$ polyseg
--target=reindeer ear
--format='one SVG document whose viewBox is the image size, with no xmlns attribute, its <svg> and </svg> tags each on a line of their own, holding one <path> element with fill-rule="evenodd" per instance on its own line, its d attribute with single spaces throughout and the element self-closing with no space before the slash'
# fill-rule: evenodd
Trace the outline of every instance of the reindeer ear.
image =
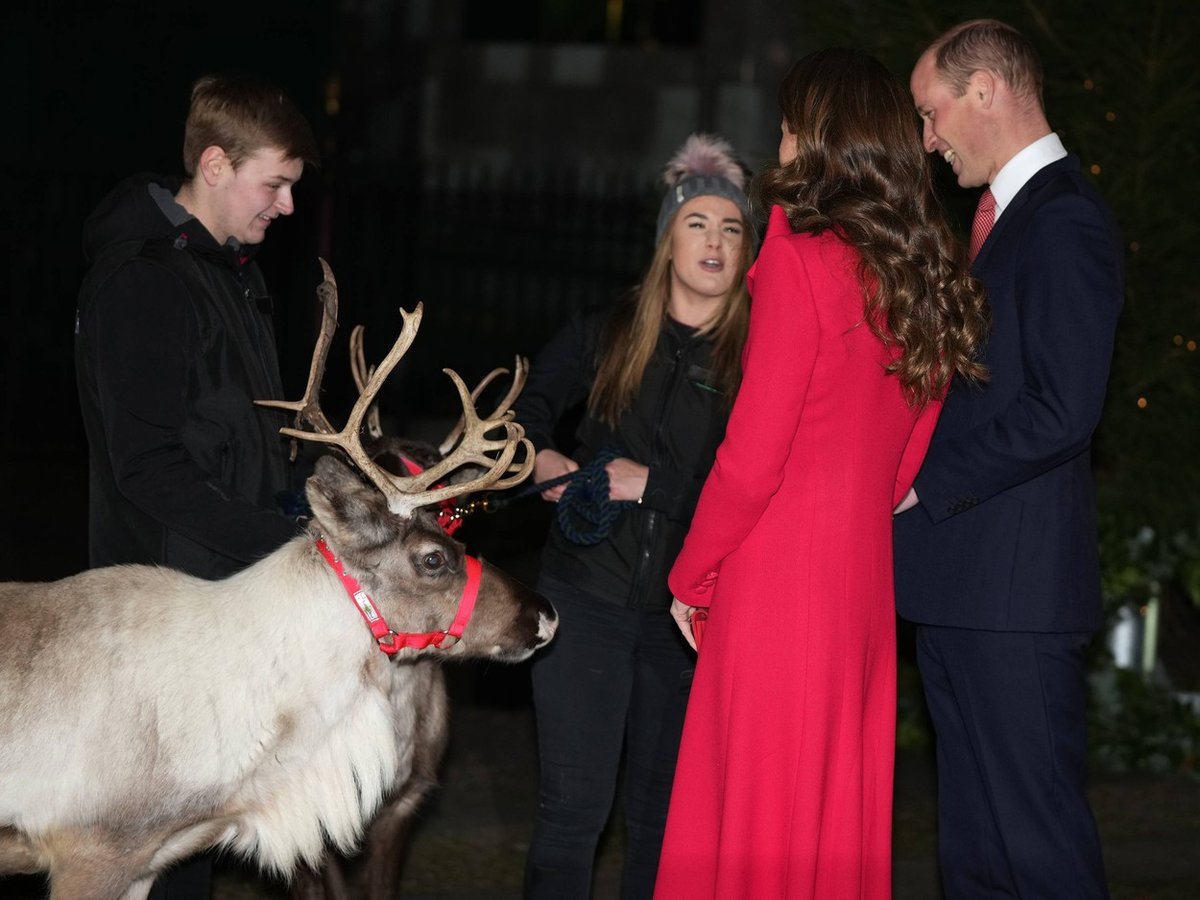
<svg viewBox="0 0 1200 900">
<path fill-rule="evenodd" d="M 388 510 L 385 498 L 375 487 L 366 484 L 346 465 L 331 455 L 324 455 L 316 461 L 314 473 L 306 482 L 306 494 L 314 514 L 315 524 L 336 545 L 345 550 L 357 546 L 382 544 L 392 539 L 395 532 L 394 518 Z"/>
</svg>

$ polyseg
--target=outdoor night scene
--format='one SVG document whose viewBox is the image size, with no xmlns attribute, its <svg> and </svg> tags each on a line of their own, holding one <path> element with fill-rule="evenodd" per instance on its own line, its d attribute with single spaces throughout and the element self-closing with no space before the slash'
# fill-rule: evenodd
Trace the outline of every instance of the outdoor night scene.
<svg viewBox="0 0 1200 900">
<path fill-rule="evenodd" d="M 1069 0 L 255 0 L 234 6 L 13 0 L 0 13 L 7 106 L 0 213 L 0 497 L 0 897 L 16 900 L 479 900 L 1091 898 L 1181 900 L 1200 894 L 1200 296 L 1196 283 L 1200 4 Z"/>
</svg>

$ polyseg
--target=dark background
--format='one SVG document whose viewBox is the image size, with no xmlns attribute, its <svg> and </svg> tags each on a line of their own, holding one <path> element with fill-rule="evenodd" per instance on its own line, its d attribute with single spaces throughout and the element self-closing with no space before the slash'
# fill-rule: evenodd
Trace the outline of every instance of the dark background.
<svg viewBox="0 0 1200 900">
<path fill-rule="evenodd" d="M 367 324 L 367 357 L 380 360 L 400 327 L 396 309 L 425 302 L 423 332 L 380 398 L 385 416 L 395 431 L 423 431 L 456 414 L 457 399 L 440 369 L 450 365 L 470 380 L 520 354 L 532 355 L 575 308 L 608 300 L 635 280 L 649 253 L 657 195 L 653 173 L 673 147 L 705 117 L 704 89 L 691 84 L 706 46 L 701 36 L 707 3 L 623 3 L 619 22 L 606 19 L 606 2 L 388 3 L 265 0 L 219 8 L 134 1 L 87 4 L 19 0 L 0 11 L 1 64 L 8 101 L 0 157 L 0 297 L 5 316 L 0 335 L 3 387 L 0 393 L 0 496 L 8 514 L 0 518 L 0 578 L 45 580 L 85 567 L 85 445 L 75 397 L 72 338 L 75 297 L 84 268 L 79 235 L 86 215 L 117 181 L 137 171 L 177 173 L 189 91 L 196 77 L 212 71 L 252 72 L 278 82 L 310 118 L 323 151 L 322 167 L 306 173 L 296 192 L 296 214 L 275 223 L 259 257 L 275 299 L 281 363 L 289 392 L 303 389 L 317 320 L 318 255 L 329 259 L 340 282 L 342 333 L 330 357 L 326 405 L 336 420 L 351 399 L 344 340 L 351 324 Z M 687 94 L 672 130 L 644 125 L 662 119 L 645 81 L 657 73 Z"/>
<path fill-rule="evenodd" d="M 1097 451 L 1107 603 L 1140 614 L 1151 599 L 1163 603 L 1158 663 L 1150 673 L 1114 672 L 1097 651 L 1092 748 L 1104 771 L 1195 772 L 1200 723 L 1168 691 L 1199 693 L 1200 497 L 1200 295 L 1193 275 L 1200 206 L 1197 47 L 1200 4 L 1171 0 L 1133 4 L 1085 0 L 813 0 L 262 0 L 218 7 L 133 0 L 91 3 L 8 0 L 0 11 L 0 313 L 0 580 L 50 580 L 86 567 L 86 448 L 76 400 L 72 344 L 75 298 L 84 269 L 79 237 L 85 216 L 116 182 L 137 171 L 177 173 L 188 94 L 195 77 L 214 71 L 248 71 L 278 82 L 308 115 L 322 147 L 323 165 L 300 181 L 295 216 L 275 222 L 259 257 L 276 302 L 281 365 L 289 394 L 302 391 L 317 323 L 318 255 L 330 260 L 341 287 L 342 333 L 330 357 L 325 407 L 339 421 L 352 397 L 344 341 L 351 324 L 367 325 L 367 357 L 381 359 L 399 328 L 397 308 L 426 304 L 421 335 L 379 399 L 391 431 L 433 436 L 458 413 L 443 365 L 474 379 L 518 353 L 532 355 L 574 309 L 609 300 L 634 282 L 650 254 L 661 164 L 691 130 L 715 130 L 729 138 L 751 169 L 772 157 L 777 141 L 776 84 L 789 61 L 815 47 L 849 43 L 878 53 L 902 81 L 927 40 L 953 22 L 976 15 L 1000 15 L 1029 34 L 1044 56 L 1050 119 L 1114 205 L 1128 242 L 1129 288 Z M 1116 791 L 1100 814 L 1108 846 L 1132 835 L 1128 858 L 1152 878 L 1151 844 L 1182 864 L 1191 857 L 1171 842 L 1200 828 L 1194 808 L 1163 824 L 1149 817 L 1154 789 L 1184 797 L 1174 782 L 1162 779 Z M 531 580 L 547 508 L 530 499 L 465 527 L 467 543 Z M 456 694 L 468 714 L 528 705 L 524 667 L 457 675 Z M 899 746 L 927 761 L 929 733 L 902 631 Z M 935 166 L 946 203 L 960 225 L 975 203 Z M 1176 898 L 1194 894 L 1194 872 L 1159 894 L 1139 887 L 1114 896 Z M 930 857 L 929 825 L 920 825 L 919 856 Z"/>
<path fill-rule="evenodd" d="M 11 0 L 0 11 L 0 72 L 5 86 L 0 166 L 0 579 L 49 580 L 86 566 L 86 449 L 77 406 L 72 348 L 75 298 L 83 271 L 80 234 L 85 216 L 115 183 L 138 170 L 177 173 L 190 85 L 207 71 L 249 71 L 277 81 L 309 116 L 322 147 L 323 165 L 299 182 L 296 214 L 273 225 L 260 258 L 275 300 L 282 370 L 289 395 L 301 393 L 317 328 L 318 255 L 330 261 L 340 284 L 342 333 L 330 356 L 324 406 L 338 422 L 353 397 L 344 344 L 350 325 L 365 324 L 368 359 L 380 360 L 399 329 L 398 307 L 426 306 L 421 335 L 379 398 L 391 432 L 437 438 L 457 414 L 457 400 L 441 369 L 450 365 L 471 381 L 518 354 L 532 355 L 575 309 L 607 302 L 634 283 L 650 254 L 661 164 L 691 130 L 714 130 L 729 138 L 752 170 L 773 155 L 777 142 L 776 86 L 789 61 L 814 47 L 849 43 L 878 53 L 903 82 L 925 42 L 951 23 L 975 15 L 999 15 L 1026 31 L 1044 56 L 1048 117 L 1115 207 L 1127 244 L 1128 288 L 1107 402 L 1095 446 L 1106 598 L 1111 614 L 1162 605 L 1156 657 L 1144 680 L 1200 694 L 1200 414 L 1200 292 L 1194 276 L 1195 247 L 1200 243 L 1200 145 L 1194 125 L 1200 105 L 1195 49 L 1200 33 L 1200 4 L 1163 0 L 1132 4 L 1079 0 L 930 2 L 923 0 L 513 0 L 260 0 L 222 8 L 132 0 L 99 3 Z M 531 499 L 522 523 L 492 516 L 466 534 L 535 555 L 545 512 Z M 935 164 L 944 200 L 960 225 L 976 200 Z M 1161 733 L 1157 711 L 1149 723 L 1118 720 L 1111 727 L 1114 743 Z M 1194 738 L 1173 740 L 1170 760 L 1195 760 Z M 1146 739 L 1126 751 L 1138 761 L 1159 753 Z"/>
</svg>

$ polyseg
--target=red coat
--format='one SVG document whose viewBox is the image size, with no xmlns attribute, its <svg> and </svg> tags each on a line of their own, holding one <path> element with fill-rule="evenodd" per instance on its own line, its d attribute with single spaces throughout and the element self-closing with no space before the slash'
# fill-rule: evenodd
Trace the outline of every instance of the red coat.
<svg viewBox="0 0 1200 900">
<path fill-rule="evenodd" d="M 753 300 L 742 386 L 684 546 L 668 580 L 675 595 L 690 605 L 711 607 L 688 710 L 656 892 L 658 900 L 713 898 L 885 898 L 890 896 L 891 810 L 895 720 L 895 629 L 892 564 L 892 508 L 906 493 L 924 456 L 940 405 L 916 409 L 907 403 L 898 380 L 883 370 L 895 354 L 866 326 L 855 251 L 833 234 L 794 234 L 777 207 L 749 281 Z"/>
</svg>

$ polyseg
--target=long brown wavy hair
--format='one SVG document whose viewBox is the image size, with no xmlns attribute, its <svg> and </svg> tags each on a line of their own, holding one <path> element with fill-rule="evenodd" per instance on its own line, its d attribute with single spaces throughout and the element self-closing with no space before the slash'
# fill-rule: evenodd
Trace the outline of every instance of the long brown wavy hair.
<svg viewBox="0 0 1200 900">
<path fill-rule="evenodd" d="M 640 387 L 647 366 L 654 353 L 667 313 L 671 290 L 671 250 L 672 228 L 668 226 L 657 246 L 642 282 L 623 299 L 608 323 L 598 353 L 598 368 L 588 400 L 588 411 L 615 428 L 621 414 L 630 407 Z M 701 329 L 712 341 L 712 368 L 718 389 L 723 393 L 726 405 L 731 405 L 741 380 L 741 355 L 748 331 L 749 297 L 745 282 L 745 275 L 752 261 L 755 245 L 751 223 L 746 221 L 733 286 L 716 317 Z"/>
<path fill-rule="evenodd" d="M 984 289 L 970 274 L 964 246 L 953 235 L 933 187 L 929 157 L 921 143 L 919 122 L 908 94 L 877 59 L 859 50 L 832 48 L 807 55 L 794 64 L 780 86 L 779 99 L 785 125 L 796 137 L 797 157 L 786 165 L 769 165 L 755 180 L 753 196 L 764 209 L 781 205 L 794 232 L 818 234 L 831 229 L 858 250 L 861 260 L 858 272 L 864 295 L 864 320 L 881 340 L 901 350 L 887 370 L 897 375 L 911 402 L 918 405 L 943 396 L 955 374 L 973 380 L 986 379 L 986 368 L 975 359 L 986 336 L 989 320 Z"/>
</svg>

